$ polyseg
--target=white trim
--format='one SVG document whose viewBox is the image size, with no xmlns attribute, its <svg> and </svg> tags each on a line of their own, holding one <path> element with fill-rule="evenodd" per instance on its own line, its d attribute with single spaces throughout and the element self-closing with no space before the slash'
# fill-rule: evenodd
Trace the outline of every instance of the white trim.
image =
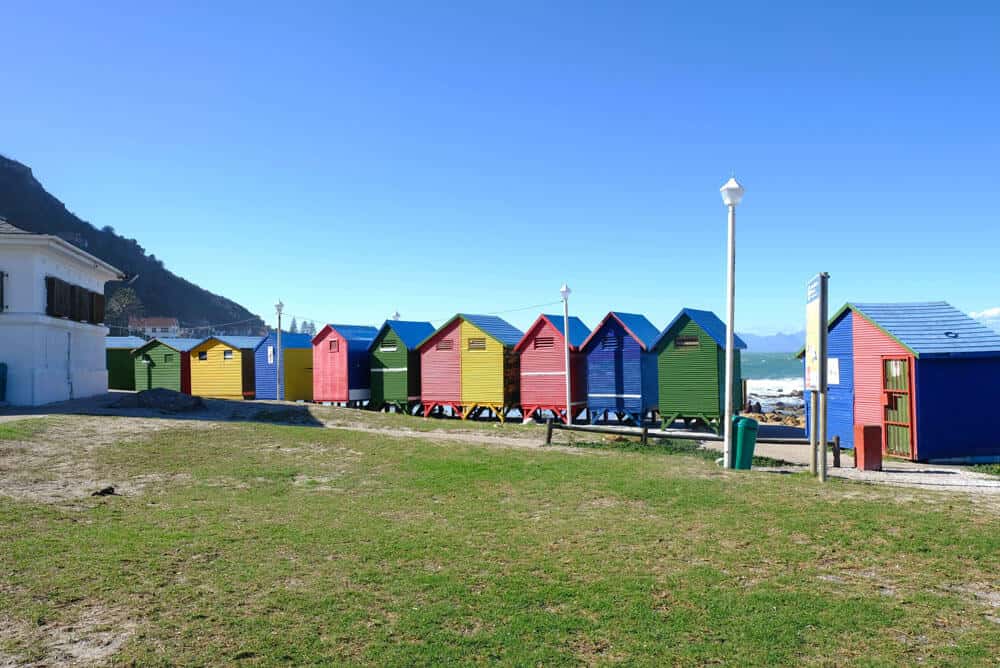
<svg viewBox="0 0 1000 668">
<path fill-rule="evenodd" d="M 597 394 L 589 393 L 587 397 L 604 398 L 640 398 L 643 396 L 639 394 Z"/>
<path fill-rule="evenodd" d="M 521 376 L 564 376 L 566 372 L 562 371 L 553 371 L 549 372 L 548 371 L 544 372 L 521 372 Z"/>
<path fill-rule="evenodd" d="M 20 245 L 42 247 L 47 247 L 89 267 L 102 270 L 112 276 L 105 281 L 121 280 L 125 274 L 120 270 L 104 261 L 57 236 L 29 233 L 27 234 L 8 234 L 0 235 L 0 241 L 5 245 Z"/>
<path fill-rule="evenodd" d="M 404 372 L 408 370 L 405 366 L 401 368 L 372 368 L 371 371 L 373 373 L 381 373 L 400 372 Z"/>
<path fill-rule="evenodd" d="M 349 391 L 349 400 L 353 401 L 356 400 L 366 400 L 370 398 L 370 389 L 353 389 Z"/>
</svg>

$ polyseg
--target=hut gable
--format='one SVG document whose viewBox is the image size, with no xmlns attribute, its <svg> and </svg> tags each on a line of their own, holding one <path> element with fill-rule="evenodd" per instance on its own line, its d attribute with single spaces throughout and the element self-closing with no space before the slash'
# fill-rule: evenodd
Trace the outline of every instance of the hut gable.
<svg viewBox="0 0 1000 668">
<path fill-rule="evenodd" d="M 430 322 L 415 322 L 396 320 L 389 320 L 384 323 L 369 347 L 371 372 L 371 399 L 374 406 L 379 407 L 389 404 L 405 409 L 409 406 L 409 402 L 418 400 L 420 396 L 420 355 L 418 349 L 419 343 L 435 332 Z"/>
<path fill-rule="evenodd" d="M 203 341 L 202 339 L 186 338 L 153 339 L 132 352 L 136 391 L 158 388 L 164 388 L 191 394 L 191 369 L 189 352 Z"/>
<path fill-rule="evenodd" d="M 229 399 L 243 399 L 243 373 L 242 364 L 243 354 L 241 349 L 215 337 L 210 337 L 191 349 L 187 354 L 190 358 L 191 374 L 191 393 L 200 396 Z"/>
<path fill-rule="evenodd" d="M 542 314 L 529 328 L 514 350 L 519 354 L 520 378 L 520 400 L 524 415 L 528 417 L 538 410 L 548 410 L 565 418 L 565 345 L 563 316 Z M 570 337 L 571 403 L 579 409 L 586 404 L 586 358 L 580 351 L 580 347 L 590 333 L 589 329 L 579 318 L 571 317 L 569 323 Z"/>
<path fill-rule="evenodd" d="M 657 409 L 658 388 L 656 381 L 656 356 L 649 350 L 660 332 L 642 315 L 610 312 L 584 342 L 583 349 L 587 356 L 588 408 L 594 421 L 607 412 L 612 412 L 628 416 L 637 422 L 648 411 Z"/>
</svg>

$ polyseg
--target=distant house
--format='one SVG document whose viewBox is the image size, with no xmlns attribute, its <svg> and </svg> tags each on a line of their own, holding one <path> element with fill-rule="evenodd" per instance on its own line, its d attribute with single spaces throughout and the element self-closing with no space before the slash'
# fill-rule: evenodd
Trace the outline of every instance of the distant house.
<svg viewBox="0 0 1000 668">
<path fill-rule="evenodd" d="M 6 402 L 15 405 L 39 405 L 62 400 L 91 396 L 105 392 L 108 387 L 105 340 L 108 331 L 104 324 L 105 307 L 104 288 L 106 282 L 125 278 L 118 269 L 56 236 L 29 233 L 0 218 L 0 363 L 7 365 Z"/>
<path fill-rule="evenodd" d="M 106 359 L 106 365 L 108 372 L 108 388 L 119 390 L 135 390 L 135 376 L 132 352 L 136 349 L 146 345 L 146 340 L 136 336 L 116 337 L 105 337 Z"/>
<path fill-rule="evenodd" d="M 149 338 L 155 338 L 159 337 L 164 338 L 180 336 L 180 326 L 177 318 L 165 317 L 154 317 L 136 318 L 134 317 L 129 319 L 129 331 L 134 334 L 141 334 Z"/>
</svg>

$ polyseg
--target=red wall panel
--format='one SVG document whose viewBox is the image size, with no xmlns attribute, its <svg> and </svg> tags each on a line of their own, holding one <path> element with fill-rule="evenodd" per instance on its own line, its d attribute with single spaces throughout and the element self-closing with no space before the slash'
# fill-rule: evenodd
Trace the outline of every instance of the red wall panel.
<svg viewBox="0 0 1000 668">
<path fill-rule="evenodd" d="M 348 348 L 346 340 L 333 330 L 326 327 L 313 343 L 313 401 L 326 401 L 343 402 L 349 400 L 348 376 Z M 330 341 L 337 341 L 336 351 L 330 351 Z"/>
<path fill-rule="evenodd" d="M 457 404 L 461 402 L 461 384 L 460 331 L 461 319 L 457 319 L 451 325 L 439 332 L 420 348 L 421 366 L 421 398 L 424 403 L 452 403 Z M 451 341 L 450 349 L 444 350 L 438 348 L 439 341 Z"/>
<path fill-rule="evenodd" d="M 882 378 L 882 356 L 911 356 L 908 350 L 856 312 L 852 312 L 855 398 L 854 411 L 854 425 L 878 425 L 884 427 L 883 422 L 884 418 Z M 916 392 L 914 379 L 911 375 L 911 391 Z M 916 435 L 915 414 L 913 428 Z"/>
<path fill-rule="evenodd" d="M 563 406 L 565 402 L 565 380 L 563 374 L 565 364 L 564 339 L 559 330 L 546 320 L 542 321 L 528 333 L 524 346 L 520 354 L 520 368 L 521 374 L 520 399 L 523 407 L 544 406 Z M 586 360 L 584 354 L 571 352 L 572 383 L 571 396 L 574 403 L 584 404 L 586 400 Z M 540 337 L 551 337 L 554 345 L 549 348 L 535 348 L 535 341 Z"/>
</svg>

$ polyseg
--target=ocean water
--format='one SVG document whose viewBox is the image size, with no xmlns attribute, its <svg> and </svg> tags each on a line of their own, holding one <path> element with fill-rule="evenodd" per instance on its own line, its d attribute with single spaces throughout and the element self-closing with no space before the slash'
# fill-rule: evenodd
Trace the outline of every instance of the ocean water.
<svg viewBox="0 0 1000 668">
<path fill-rule="evenodd" d="M 747 379 L 747 389 L 750 401 L 759 401 L 765 410 L 773 410 L 779 402 L 788 407 L 798 408 L 803 406 L 802 390 L 803 386 L 803 374 L 802 361 L 794 357 L 793 353 L 742 353 L 741 358 L 742 377 Z"/>
</svg>

